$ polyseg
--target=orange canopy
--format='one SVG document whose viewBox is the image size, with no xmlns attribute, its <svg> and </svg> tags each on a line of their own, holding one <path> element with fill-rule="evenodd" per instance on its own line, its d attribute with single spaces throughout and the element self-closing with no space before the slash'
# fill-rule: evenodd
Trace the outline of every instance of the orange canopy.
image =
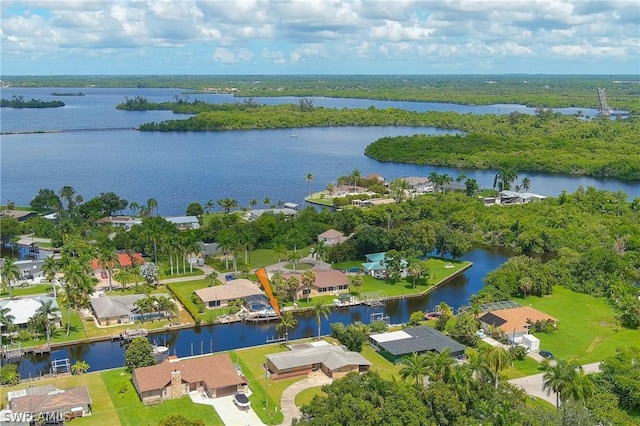
<svg viewBox="0 0 640 426">
<path fill-rule="evenodd" d="M 263 288 L 269 299 L 270 303 L 277 315 L 281 318 L 282 316 L 277 299 L 274 296 L 267 273 L 265 268 L 261 268 L 256 270 L 256 274 Z"/>
</svg>

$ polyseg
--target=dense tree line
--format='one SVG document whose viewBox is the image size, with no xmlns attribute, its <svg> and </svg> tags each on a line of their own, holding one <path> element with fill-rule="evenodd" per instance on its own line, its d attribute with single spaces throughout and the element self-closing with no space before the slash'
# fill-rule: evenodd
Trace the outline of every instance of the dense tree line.
<svg viewBox="0 0 640 426">
<path fill-rule="evenodd" d="M 25 100 L 23 96 L 19 96 L 13 95 L 11 99 L 0 99 L 0 107 L 23 108 L 48 108 L 61 107 L 65 106 L 64 102 L 55 100 L 51 101 L 45 101 L 34 99 L 29 100 Z"/>
<path fill-rule="evenodd" d="M 308 97 L 317 96 L 408 101 L 447 102 L 466 104 L 523 104 L 531 106 L 562 107 L 599 107 L 595 87 L 605 88 L 611 106 L 617 109 L 626 109 L 636 112 L 640 112 L 639 90 L 636 84 L 631 83 L 635 76 L 555 75 L 404 75 L 279 75 L 221 76 L 203 75 L 181 76 L 173 75 L 153 76 L 13 76 L 5 80 L 14 87 L 76 87 L 91 86 L 98 87 L 181 88 L 198 91 L 211 88 L 215 91 L 232 92 L 237 96 L 295 96 Z"/>
</svg>

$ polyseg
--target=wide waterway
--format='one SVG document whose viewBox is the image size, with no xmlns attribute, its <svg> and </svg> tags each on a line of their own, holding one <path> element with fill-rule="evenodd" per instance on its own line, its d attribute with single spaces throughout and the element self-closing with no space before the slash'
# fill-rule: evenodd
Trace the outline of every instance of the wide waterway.
<svg viewBox="0 0 640 426">
<path fill-rule="evenodd" d="M 328 319 L 322 318 L 322 334 L 330 334 L 330 324 L 336 322 L 350 323 L 357 321 L 370 323 L 372 313 L 383 313 L 388 316 L 391 324 L 407 322 L 411 312 L 433 310 L 437 304 L 443 301 L 456 308 L 467 304 L 470 296 L 478 291 L 482 286 L 482 278 L 490 271 L 496 268 L 508 259 L 510 254 L 507 250 L 474 248 L 462 258 L 471 262 L 475 265 L 425 296 L 390 301 L 382 308 L 371 308 L 364 306 L 334 309 Z M 276 322 L 269 323 L 238 323 L 206 326 L 189 329 L 177 330 L 150 335 L 148 340 L 170 347 L 169 353 L 180 357 L 240 348 L 265 344 L 268 338 L 277 337 Z M 124 349 L 119 342 L 104 341 L 77 345 L 53 350 L 50 355 L 27 355 L 19 364 L 20 377 L 27 378 L 49 373 L 51 360 L 70 359 L 71 365 L 77 360 L 85 360 L 91 367 L 91 371 L 120 367 L 124 364 Z M 308 313 L 302 313 L 297 316 L 299 322 L 297 327 L 289 331 L 290 339 L 296 339 L 317 336 L 317 326 L 315 318 Z"/>
<path fill-rule="evenodd" d="M 291 138 L 291 130 L 270 130 L 203 132 L 112 132 L 3 135 L 1 147 L 1 202 L 12 200 L 19 204 L 28 204 L 41 188 L 58 189 L 69 184 L 86 200 L 103 192 L 113 191 L 127 200 L 142 203 L 152 197 L 158 201 L 160 215 L 183 215 L 187 205 L 193 201 L 205 202 L 230 197 L 245 206 L 254 198 L 260 202 L 267 197 L 274 203 L 280 201 L 301 203 L 309 192 L 322 190 L 327 183 L 358 168 L 363 176 L 378 172 L 389 180 L 404 176 L 426 176 L 433 171 L 456 176 L 462 172 L 478 181 L 481 186 L 491 187 L 496 170 L 470 170 L 380 162 L 364 156 L 364 148 L 379 137 L 420 133 L 445 133 L 439 128 L 387 127 L 345 127 L 296 129 L 297 138 Z M 151 101 L 167 101 L 183 91 L 175 89 L 118 89 L 64 88 L 31 89 L 3 88 L 2 97 L 7 98 L 14 94 L 46 100 L 53 99 L 49 94 L 55 92 L 84 92 L 86 96 L 60 97 L 68 105 L 62 108 L 34 109 L 2 108 L 2 132 L 107 127 L 133 127 L 145 122 L 184 117 L 167 111 L 119 111 L 114 107 L 126 97 L 144 96 Z M 533 114 L 533 109 L 518 105 L 471 106 L 467 105 L 323 98 L 315 98 L 315 105 L 340 108 L 393 107 L 421 111 L 434 110 L 476 114 L 520 112 Z M 581 186 L 625 192 L 632 198 L 640 195 L 639 183 L 577 176 L 521 173 L 520 179 L 526 175 L 532 180 L 531 191 L 554 197 L 564 190 L 571 192 Z M 191 95 L 214 103 L 242 101 L 227 95 Z M 257 103 L 296 103 L 296 98 L 257 98 Z M 310 186 L 304 179 L 309 172 L 315 177 Z M 557 110 L 564 113 L 574 113 L 578 108 Z M 582 109 L 586 115 L 594 115 L 596 110 Z"/>
</svg>

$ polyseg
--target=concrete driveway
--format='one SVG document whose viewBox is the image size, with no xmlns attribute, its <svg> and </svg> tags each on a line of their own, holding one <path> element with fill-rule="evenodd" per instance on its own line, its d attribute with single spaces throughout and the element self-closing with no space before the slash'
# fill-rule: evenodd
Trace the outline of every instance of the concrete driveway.
<svg viewBox="0 0 640 426">
<path fill-rule="evenodd" d="M 213 407 L 220 417 L 226 426 L 264 426 L 264 424 L 259 418 L 252 407 L 248 409 L 241 409 L 236 406 L 233 401 L 233 396 L 229 396 L 217 398 L 209 398 L 198 392 L 191 392 L 189 395 L 194 403 L 209 405 Z"/>
<path fill-rule="evenodd" d="M 528 376 L 516 379 L 509 380 L 509 383 L 520 387 L 529 395 L 549 402 L 555 406 L 556 404 L 556 392 L 550 391 L 548 395 L 547 392 L 543 390 L 543 379 L 544 373 Z M 599 372 L 600 362 L 583 365 L 584 373 L 590 373 Z"/>
<path fill-rule="evenodd" d="M 329 378 L 322 371 L 313 373 L 307 378 L 293 384 L 284 391 L 281 398 L 281 410 L 284 417 L 283 425 L 291 425 L 292 420 L 302 414 L 299 409 L 295 404 L 295 396 L 300 392 L 306 389 L 332 383 L 333 379 Z"/>
</svg>

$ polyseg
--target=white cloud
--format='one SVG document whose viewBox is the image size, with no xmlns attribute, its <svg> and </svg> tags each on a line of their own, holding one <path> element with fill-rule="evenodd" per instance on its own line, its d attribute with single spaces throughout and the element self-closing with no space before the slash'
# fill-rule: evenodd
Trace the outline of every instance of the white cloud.
<svg viewBox="0 0 640 426">
<path fill-rule="evenodd" d="M 435 31 L 432 29 L 422 28 L 417 25 L 409 26 L 403 26 L 399 22 L 391 21 L 385 21 L 384 25 L 373 27 L 370 32 L 371 37 L 376 40 L 395 41 L 395 42 L 411 40 L 423 40 L 428 38 Z"/>
<path fill-rule="evenodd" d="M 227 63 L 234 63 L 243 62 L 247 61 L 251 59 L 253 55 L 249 50 L 245 49 L 240 49 L 234 50 L 227 48 L 223 47 L 221 48 L 216 48 L 214 52 L 213 57 L 214 61 L 218 62 Z"/>
</svg>

